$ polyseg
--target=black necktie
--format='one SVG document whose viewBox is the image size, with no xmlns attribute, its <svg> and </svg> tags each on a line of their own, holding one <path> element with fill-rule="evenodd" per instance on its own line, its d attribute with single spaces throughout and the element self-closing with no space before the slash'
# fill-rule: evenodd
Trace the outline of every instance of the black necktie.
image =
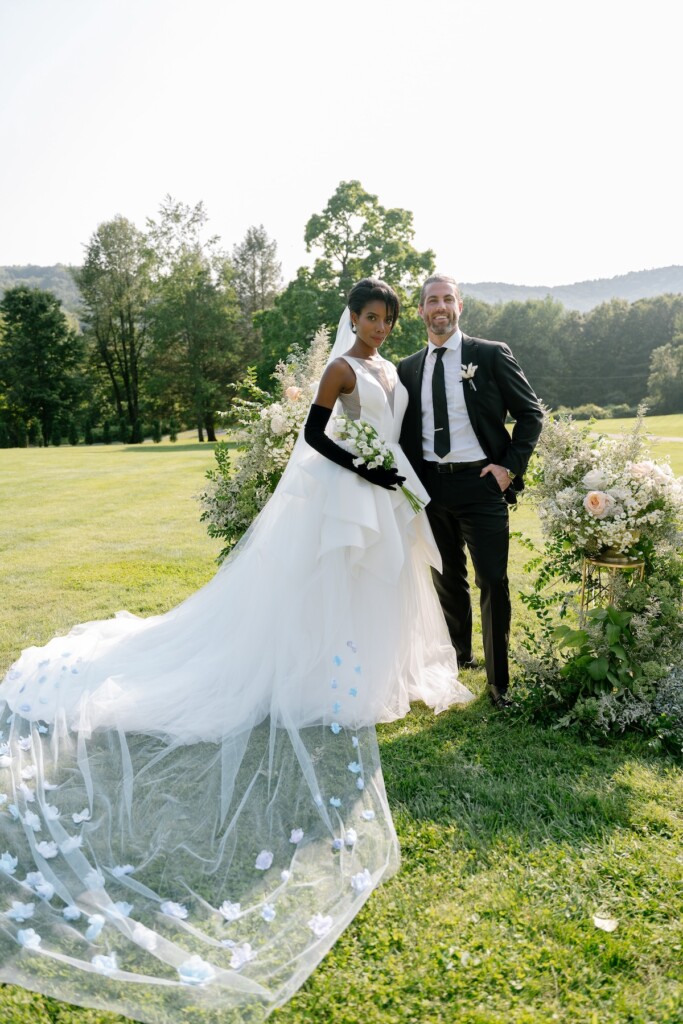
<svg viewBox="0 0 683 1024">
<path fill-rule="evenodd" d="M 450 435 L 443 360 L 445 349 L 440 347 L 434 350 L 436 359 L 432 379 L 432 394 L 434 418 L 434 450 L 436 455 L 443 457 L 450 452 Z"/>
</svg>

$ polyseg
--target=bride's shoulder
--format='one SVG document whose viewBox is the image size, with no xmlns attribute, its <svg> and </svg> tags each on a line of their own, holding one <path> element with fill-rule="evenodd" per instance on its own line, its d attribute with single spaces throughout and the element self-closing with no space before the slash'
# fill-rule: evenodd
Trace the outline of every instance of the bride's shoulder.
<svg viewBox="0 0 683 1024">
<path fill-rule="evenodd" d="M 356 382 L 356 373 L 344 356 L 339 356 L 331 361 L 325 369 L 321 378 L 318 393 L 318 398 L 323 393 L 328 400 L 334 401 L 342 393 L 348 394 L 355 390 Z"/>
<path fill-rule="evenodd" d="M 354 369 L 352 365 L 345 354 L 337 357 L 329 362 L 325 369 L 324 374 L 328 376 L 347 376 L 354 373 Z"/>
</svg>

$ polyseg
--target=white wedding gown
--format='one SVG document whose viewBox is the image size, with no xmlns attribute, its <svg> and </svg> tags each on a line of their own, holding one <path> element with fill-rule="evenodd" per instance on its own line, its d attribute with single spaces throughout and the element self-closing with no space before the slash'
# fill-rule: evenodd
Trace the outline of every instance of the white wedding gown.
<svg viewBox="0 0 683 1024">
<path fill-rule="evenodd" d="M 411 700 L 423 700 L 439 711 L 473 696 L 456 679 L 456 663 L 428 568 L 440 560 L 424 513 L 415 516 L 403 492 L 383 490 L 323 458 L 301 441 L 279 488 L 239 546 L 208 584 L 168 614 L 143 619 L 121 612 L 113 619 L 82 624 L 43 647 L 25 649 L 0 686 L 0 980 L 86 1006 L 112 1010 L 148 1024 L 260 1021 L 293 994 L 357 912 L 374 887 L 398 866 L 398 848 L 382 779 L 374 724 L 406 715 Z M 397 443 L 407 397 L 392 365 L 383 361 L 387 392 L 361 360 L 348 359 L 357 374 L 360 413 L 390 445 L 409 488 L 428 498 Z"/>
</svg>

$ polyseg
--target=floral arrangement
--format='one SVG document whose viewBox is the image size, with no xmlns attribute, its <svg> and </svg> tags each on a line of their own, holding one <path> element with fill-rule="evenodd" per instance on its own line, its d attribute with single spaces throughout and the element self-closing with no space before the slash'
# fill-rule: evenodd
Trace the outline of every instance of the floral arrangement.
<svg viewBox="0 0 683 1024">
<path fill-rule="evenodd" d="M 269 499 L 284 471 L 304 422 L 318 382 L 326 365 L 329 349 L 329 334 L 326 328 L 320 328 L 307 350 L 297 349 L 275 369 L 273 394 L 258 387 L 254 371 L 250 369 L 244 380 L 233 386 L 235 394 L 230 412 L 220 413 L 221 418 L 237 417 L 238 433 L 235 443 L 219 442 L 215 448 L 216 467 L 206 473 L 208 484 L 198 498 L 202 508 L 201 521 L 206 522 L 209 536 L 221 538 L 225 544 L 217 560 L 222 561 L 241 537 Z M 239 453 L 234 467 L 231 456 L 231 446 Z"/>
<path fill-rule="evenodd" d="M 590 423 L 579 426 L 568 418 L 547 418 L 529 478 L 531 497 L 537 501 L 545 539 L 542 551 L 524 537 L 521 541 L 535 553 L 525 568 L 533 584 L 521 597 L 524 604 L 536 615 L 536 626 L 523 626 L 524 639 L 514 654 L 524 677 L 518 689 L 521 712 L 559 727 L 579 727 L 589 732 L 605 733 L 636 729 L 650 737 L 650 742 L 683 753 L 683 488 L 667 465 L 654 462 L 646 449 L 642 411 L 630 433 L 617 441 L 593 434 Z M 645 563 L 644 577 L 627 572 L 614 572 L 610 603 L 578 612 L 582 560 L 608 548 Z"/>
<path fill-rule="evenodd" d="M 539 464 L 533 486 L 545 535 L 573 545 L 579 554 L 594 555 L 608 548 L 623 554 L 636 554 L 640 540 L 655 544 L 679 529 L 683 520 L 683 485 L 674 477 L 669 465 L 656 463 L 647 457 L 643 433 L 643 418 L 641 414 L 632 432 L 621 441 L 593 435 L 589 423 L 579 428 L 571 419 L 548 418 L 538 446 Z"/>
<path fill-rule="evenodd" d="M 344 414 L 336 417 L 334 424 L 334 435 L 336 439 L 346 442 L 348 449 L 355 454 L 354 465 L 358 466 L 365 464 L 369 469 L 378 468 L 390 469 L 395 466 L 395 458 L 393 452 L 379 436 L 375 428 L 363 420 L 354 420 Z M 415 513 L 419 513 L 424 507 L 424 502 L 405 485 L 401 485 L 400 489 L 406 497 Z"/>
</svg>

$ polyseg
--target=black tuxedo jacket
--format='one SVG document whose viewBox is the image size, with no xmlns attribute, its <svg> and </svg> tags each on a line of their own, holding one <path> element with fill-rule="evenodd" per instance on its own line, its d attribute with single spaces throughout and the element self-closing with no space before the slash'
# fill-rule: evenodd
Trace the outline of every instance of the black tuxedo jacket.
<svg viewBox="0 0 683 1024">
<path fill-rule="evenodd" d="M 540 403 L 506 343 L 468 337 L 463 333 L 461 363 L 465 366 L 472 364 L 477 367 L 471 386 L 467 379 L 457 386 L 463 386 L 466 406 L 474 432 L 484 452 L 491 462 L 505 467 L 516 475 L 511 485 L 515 491 L 523 488 L 523 475 L 542 429 L 543 415 Z M 400 443 L 416 471 L 422 476 L 423 453 L 422 448 L 422 407 L 421 394 L 423 371 L 428 348 L 425 348 L 401 361 L 398 366 L 399 378 L 408 390 L 409 402 L 402 426 Z M 505 425 L 508 412 L 515 421 L 511 436 Z"/>
</svg>

